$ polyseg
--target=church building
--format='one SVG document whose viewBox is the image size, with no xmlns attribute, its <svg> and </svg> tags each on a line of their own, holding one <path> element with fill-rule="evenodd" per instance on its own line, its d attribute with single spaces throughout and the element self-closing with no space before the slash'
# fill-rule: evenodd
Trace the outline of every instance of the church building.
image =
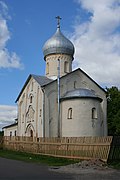
<svg viewBox="0 0 120 180">
<path fill-rule="evenodd" d="M 58 20 L 57 29 L 54 35 L 44 43 L 43 49 L 44 59 L 46 63 L 46 71 L 45 76 L 30 74 L 25 83 L 18 96 L 16 100 L 18 107 L 18 121 L 14 124 L 4 127 L 4 136 L 18 136 L 37 137 L 35 138 L 44 137 L 71 137 L 94 136 L 107 136 L 107 103 L 106 94 L 105 90 L 101 87 L 90 77 L 82 70 L 80 68 L 72 71 L 72 63 L 74 59 L 74 54 L 75 50 L 74 46 L 71 41 L 64 36 L 61 31 L 60 26 L 60 17 L 58 16 Z"/>
</svg>

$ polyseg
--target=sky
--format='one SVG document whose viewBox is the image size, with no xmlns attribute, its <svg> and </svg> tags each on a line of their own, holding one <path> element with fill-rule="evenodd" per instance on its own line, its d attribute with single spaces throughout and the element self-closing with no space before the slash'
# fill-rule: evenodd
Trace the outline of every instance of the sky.
<svg viewBox="0 0 120 180">
<path fill-rule="evenodd" d="M 55 33 L 57 24 L 55 17 L 59 15 L 62 18 L 61 23 L 61 30 L 64 35 L 72 41 L 75 47 L 75 52 L 73 64 L 73 69 L 81 68 L 84 71 L 93 79 L 104 88 L 109 87 L 116 86 L 120 88 L 120 12 L 120 0 L 59 0 L 61 1 L 53 0 L 0 0 L 0 129 L 6 125 L 13 123 L 15 118 L 17 117 L 17 105 L 14 103 L 29 74 L 44 75 L 45 73 L 45 63 L 43 55 L 42 48 L 47 39 L 51 37 Z"/>
</svg>

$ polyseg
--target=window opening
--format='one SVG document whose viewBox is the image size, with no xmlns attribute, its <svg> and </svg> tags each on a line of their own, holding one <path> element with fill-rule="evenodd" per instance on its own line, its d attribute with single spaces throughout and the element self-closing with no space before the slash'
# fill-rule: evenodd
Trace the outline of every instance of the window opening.
<svg viewBox="0 0 120 180">
<path fill-rule="evenodd" d="M 97 119 L 97 112 L 96 108 L 92 108 L 92 119 Z"/>
<path fill-rule="evenodd" d="M 68 119 L 72 119 L 72 115 L 73 111 L 72 113 L 72 108 L 69 108 L 68 111 Z"/>
<path fill-rule="evenodd" d="M 49 63 L 47 61 L 46 68 L 46 74 L 49 74 Z"/>
<path fill-rule="evenodd" d="M 17 133 L 15 129 L 14 135 L 15 135 L 16 137 Z"/>
<path fill-rule="evenodd" d="M 32 103 L 33 98 L 31 94 L 30 99 L 30 103 Z"/>
<path fill-rule="evenodd" d="M 12 135 L 12 131 L 10 131 L 10 138 Z"/>
<path fill-rule="evenodd" d="M 75 80 L 74 82 L 74 89 L 76 89 L 76 86 L 77 82 Z"/>
<path fill-rule="evenodd" d="M 68 62 L 66 60 L 64 63 L 64 72 L 67 73 L 68 73 Z"/>
</svg>

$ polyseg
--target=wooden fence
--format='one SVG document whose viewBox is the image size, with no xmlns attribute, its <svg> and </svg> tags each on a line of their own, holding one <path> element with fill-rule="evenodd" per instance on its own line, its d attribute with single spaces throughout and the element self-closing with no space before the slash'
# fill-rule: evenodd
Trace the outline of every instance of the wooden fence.
<svg viewBox="0 0 120 180">
<path fill-rule="evenodd" d="M 109 159 L 118 158 L 118 155 L 115 158 L 115 150 L 116 144 L 118 140 L 119 139 L 119 147 L 116 151 L 119 155 L 120 151 L 120 138 L 115 140 L 116 139 L 111 136 L 106 136 L 108 137 L 80 137 L 74 138 L 76 137 L 64 138 L 34 138 L 34 139 L 27 137 L 4 137 L 4 148 L 5 148 L 18 151 L 35 153 L 40 154 L 51 155 L 49 156 L 63 157 L 77 159 L 90 159 L 97 158 L 106 161 Z"/>
</svg>

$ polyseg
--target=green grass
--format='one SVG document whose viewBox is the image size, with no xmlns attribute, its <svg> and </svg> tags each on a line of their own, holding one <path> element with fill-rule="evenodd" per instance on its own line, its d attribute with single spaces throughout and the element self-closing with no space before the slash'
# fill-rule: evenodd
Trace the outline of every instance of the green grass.
<svg viewBox="0 0 120 180">
<path fill-rule="evenodd" d="M 36 163 L 45 164 L 51 166 L 62 166 L 75 163 L 79 162 L 79 160 L 73 160 L 65 158 L 61 158 L 49 156 L 34 154 L 22 152 L 7 150 L 0 149 L 0 157 L 16 160 L 18 160 L 32 163 Z M 108 166 L 116 169 L 120 169 L 120 161 L 115 161 L 108 163 Z"/>
<path fill-rule="evenodd" d="M 108 163 L 108 166 L 115 169 L 120 169 L 120 161 L 115 161 Z"/>
<path fill-rule="evenodd" d="M 75 163 L 80 161 L 76 160 L 74 160 L 63 158 L 54 157 L 42 155 L 28 153 L 15 151 L 7 150 L 0 149 L 0 157 L 11 159 L 23 161 L 28 162 L 36 163 L 40 163 L 45 164 L 51 166 L 62 166 Z"/>
</svg>

